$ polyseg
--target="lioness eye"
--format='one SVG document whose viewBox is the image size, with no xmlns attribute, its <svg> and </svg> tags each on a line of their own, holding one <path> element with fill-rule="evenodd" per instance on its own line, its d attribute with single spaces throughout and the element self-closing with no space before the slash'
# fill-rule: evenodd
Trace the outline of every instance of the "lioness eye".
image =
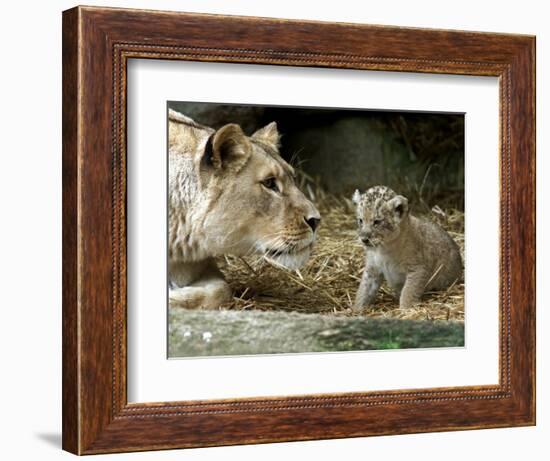
<svg viewBox="0 0 550 461">
<path fill-rule="evenodd" d="M 361 226 L 363 223 L 363 219 L 362 218 L 358 218 L 358 222 Z"/>
<path fill-rule="evenodd" d="M 381 220 L 376 219 L 376 220 L 373 221 L 373 225 L 376 226 L 380 225 L 381 224 Z"/>
<path fill-rule="evenodd" d="M 262 185 L 268 189 L 275 191 L 275 192 L 279 192 L 279 188 L 278 188 L 276 180 L 273 176 L 262 181 L 261 182 Z"/>
</svg>

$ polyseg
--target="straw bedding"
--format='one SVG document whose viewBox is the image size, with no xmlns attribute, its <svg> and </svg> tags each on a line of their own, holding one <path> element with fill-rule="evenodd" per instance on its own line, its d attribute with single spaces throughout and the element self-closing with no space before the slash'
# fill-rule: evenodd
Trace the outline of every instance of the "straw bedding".
<svg viewBox="0 0 550 461">
<path fill-rule="evenodd" d="M 376 317 L 422 320 L 464 320 L 464 283 L 457 283 L 445 292 L 427 293 L 416 307 L 403 311 L 399 310 L 398 302 L 387 286 L 383 285 L 373 306 L 360 314 L 352 310 L 353 301 L 361 278 L 364 262 L 364 251 L 357 239 L 353 204 L 347 198 L 328 195 L 319 187 L 314 187 L 308 182 L 302 185 L 304 190 L 317 205 L 322 215 L 322 222 L 311 258 L 300 271 L 290 271 L 274 265 L 265 259 L 226 256 L 219 259 L 219 264 L 234 292 L 233 301 L 222 308 L 237 310 L 289 311 L 348 316 L 358 315 Z M 463 255 L 464 247 L 464 214 L 456 209 L 445 210 L 437 209 L 436 213 L 428 211 L 425 216 L 440 223 L 457 242 Z"/>
</svg>

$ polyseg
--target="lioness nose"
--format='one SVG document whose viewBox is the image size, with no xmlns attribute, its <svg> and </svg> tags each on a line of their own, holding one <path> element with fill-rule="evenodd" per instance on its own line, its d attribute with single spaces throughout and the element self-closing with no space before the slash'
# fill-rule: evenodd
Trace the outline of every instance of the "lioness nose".
<svg viewBox="0 0 550 461">
<path fill-rule="evenodd" d="M 315 231 L 318 226 L 320 222 L 320 218 L 316 217 L 306 217 L 304 218 L 307 224 L 309 225 L 313 232 L 314 231 Z"/>
</svg>

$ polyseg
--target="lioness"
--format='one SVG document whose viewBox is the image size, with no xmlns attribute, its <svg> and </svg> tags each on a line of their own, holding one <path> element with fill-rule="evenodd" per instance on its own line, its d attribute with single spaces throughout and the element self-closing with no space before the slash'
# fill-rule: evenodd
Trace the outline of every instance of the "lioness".
<svg viewBox="0 0 550 461">
<path fill-rule="evenodd" d="M 169 110 L 169 247 L 169 297 L 171 306 L 215 308 L 232 299 L 232 292 L 214 261 L 215 257 L 227 254 L 242 256 L 253 254 L 265 255 L 287 268 L 296 269 L 303 265 L 309 257 L 320 218 L 318 210 L 295 185 L 293 168 L 278 154 L 279 135 L 275 121 L 247 137 L 237 124 L 228 124 L 217 130 L 204 126 L 177 112 Z"/>
</svg>

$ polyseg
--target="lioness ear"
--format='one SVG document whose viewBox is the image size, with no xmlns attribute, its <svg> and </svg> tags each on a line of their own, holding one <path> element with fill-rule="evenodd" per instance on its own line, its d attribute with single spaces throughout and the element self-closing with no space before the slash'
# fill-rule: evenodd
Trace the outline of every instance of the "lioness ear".
<svg viewBox="0 0 550 461">
<path fill-rule="evenodd" d="M 279 147 L 280 135 L 279 135 L 276 122 L 272 122 L 264 127 L 256 131 L 252 136 L 252 138 L 262 140 L 276 147 Z"/>
<path fill-rule="evenodd" d="M 408 199 L 403 196 L 398 195 L 390 200 L 388 203 L 393 209 L 396 215 L 401 218 L 407 214 L 409 210 L 408 205 Z"/>
<path fill-rule="evenodd" d="M 359 190 L 357 189 L 356 189 L 353 194 L 352 199 L 353 203 L 357 204 L 361 203 L 360 202 L 361 195 Z"/>
<path fill-rule="evenodd" d="M 207 144 L 205 155 L 209 156 L 209 159 L 214 168 L 219 169 L 223 168 L 237 172 L 247 163 L 251 150 L 250 142 L 247 138 L 238 124 L 228 124 L 219 129 L 212 137 Z"/>
</svg>

